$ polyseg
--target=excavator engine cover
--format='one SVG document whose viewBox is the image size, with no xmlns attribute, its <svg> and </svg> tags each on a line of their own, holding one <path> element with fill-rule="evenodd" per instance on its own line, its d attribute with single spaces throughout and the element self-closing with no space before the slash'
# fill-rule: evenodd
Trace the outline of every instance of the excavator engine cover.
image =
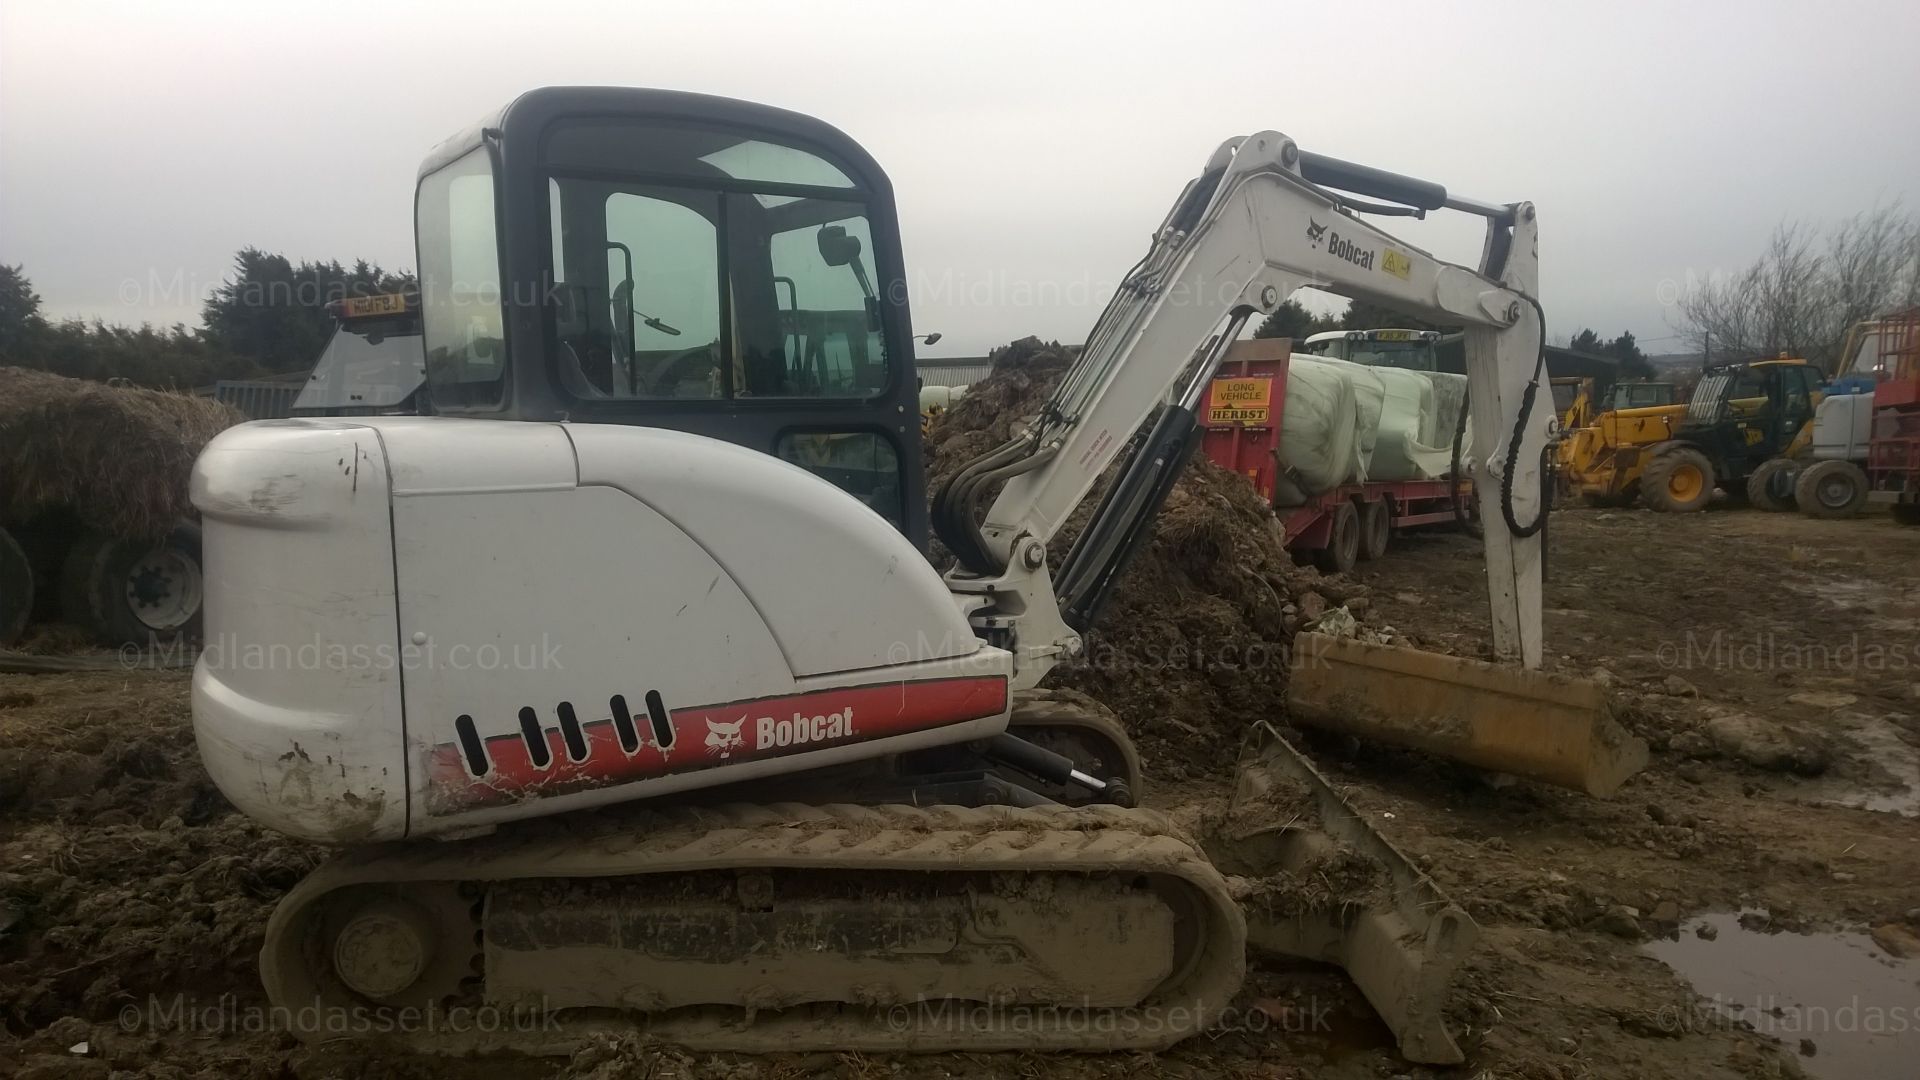
<svg viewBox="0 0 1920 1080">
<path fill-rule="evenodd" d="M 192 495 L 205 523 L 207 648 L 194 671 L 195 730 L 207 771 L 236 807 L 277 830 L 323 843 L 354 843 L 469 831 L 505 822 L 990 737 L 1007 726 L 1012 656 L 980 641 L 925 556 L 872 510 L 826 481 L 774 457 L 701 436 L 640 427 L 395 417 L 257 422 L 229 429 L 210 442 L 193 470 Z"/>
</svg>

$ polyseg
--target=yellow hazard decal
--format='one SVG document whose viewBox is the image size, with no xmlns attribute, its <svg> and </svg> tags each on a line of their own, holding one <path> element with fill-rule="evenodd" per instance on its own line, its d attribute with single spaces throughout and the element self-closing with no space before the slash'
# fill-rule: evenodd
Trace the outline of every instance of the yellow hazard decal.
<svg viewBox="0 0 1920 1080">
<path fill-rule="evenodd" d="M 1208 415 L 1208 423 L 1229 423 L 1262 424 L 1268 422 L 1271 404 L 1272 379 L 1268 378 L 1223 378 L 1214 380 L 1210 392 Z"/>
<path fill-rule="evenodd" d="M 1409 256 L 1390 247 L 1383 250 L 1382 267 L 1386 273 L 1405 280 L 1410 277 L 1411 263 Z"/>
</svg>

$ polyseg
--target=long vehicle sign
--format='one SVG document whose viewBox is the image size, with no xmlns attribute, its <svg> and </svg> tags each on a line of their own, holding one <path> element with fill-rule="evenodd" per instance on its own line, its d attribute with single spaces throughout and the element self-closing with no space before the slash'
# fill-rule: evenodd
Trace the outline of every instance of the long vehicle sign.
<svg viewBox="0 0 1920 1080">
<path fill-rule="evenodd" d="M 1211 385 L 1207 421 L 1212 424 L 1235 423 L 1259 425 L 1269 423 L 1273 380 L 1269 377 L 1249 377 L 1245 378 L 1218 378 Z"/>
</svg>

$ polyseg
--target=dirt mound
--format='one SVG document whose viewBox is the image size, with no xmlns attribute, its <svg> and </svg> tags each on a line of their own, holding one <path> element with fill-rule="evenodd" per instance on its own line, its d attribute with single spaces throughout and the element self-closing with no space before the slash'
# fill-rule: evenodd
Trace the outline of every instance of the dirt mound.
<svg viewBox="0 0 1920 1080">
<path fill-rule="evenodd" d="M 1155 779 L 1219 774 L 1230 761 L 1249 719 L 1282 717 L 1289 642 L 1300 621 L 1297 600 L 1310 591 L 1343 596 L 1348 587 L 1294 563 L 1270 509 L 1244 479 L 1197 455 L 1168 497 L 1149 544 L 1136 555 L 1095 624 L 1084 656 L 1055 669 L 1048 684 L 1082 690 L 1115 710 L 1130 728 Z M 1072 361 L 1072 350 L 1028 337 L 992 352 L 993 371 L 933 423 L 925 444 L 930 491 L 974 457 L 1004 441 L 1038 412 Z M 1090 496 L 1051 547 L 1056 566 L 1098 500 Z"/>
<path fill-rule="evenodd" d="M 191 464 L 206 442 L 223 429 L 246 419 L 227 405 L 208 399 L 163 391 L 111 386 L 22 368 L 0 367 L 0 462 L 0 519 L 20 522 L 53 507 L 70 508 L 85 525 L 125 539 L 160 539 L 175 521 L 192 513 L 187 489 Z"/>
<path fill-rule="evenodd" d="M 266 916 L 282 894 L 317 864 L 319 851 L 256 826 L 231 809 L 198 764 L 189 715 L 186 680 L 170 673 L 88 673 L 65 676 L 0 676 L 0 1026 L 15 1034 L 32 1033 L 69 1017 L 105 1024 L 160 995 L 163 1012 L 171 994 L 185 994 L 205 1006 L 227 993 L 258 995 L 257 957 Z"/>
<path fill-rule="evenodd" d="M 1011 438 L 1015 430 L 1030 421 L 1054 390 L 1078 350 L 1029 336 L 990 352 L 992 369 L 988 377 L 969 386 L 965 395 L 935 420 L 922 443 L 929 493 L 937 491 L 940 484 L 969 461 Z"/>
</svg>

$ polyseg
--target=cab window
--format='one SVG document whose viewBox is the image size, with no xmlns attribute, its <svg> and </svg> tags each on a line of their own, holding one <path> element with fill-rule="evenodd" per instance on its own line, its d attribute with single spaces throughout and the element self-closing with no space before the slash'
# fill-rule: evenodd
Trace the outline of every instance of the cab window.
<svg viewBox="0 0 1920 1080">
<path fill-rule="evenodd" d="M 1743 368 L 1738 372 L 1728 396 L 1728 406 L 1732 411 L 1743 414 L 1757 413 L 1768 405 L 1768 388 L 1764 375 L 1750 368 Z"/>
<path fill-rule="evenodd" d="M 434 399 L 445 404 L 490 404 L 500 401 L 504 391 L 506 353 L 491 163 L 484 148 L 477 148 L 420 181 L 416 209 L 426 370 Z"/>
<path fill-rule="evenodd" d="M 832 220 L 792 228 L 772 236 L 769 254 L 780 318 L 785 376 L 780 389 L 795 396 L 868 397 L 886 388 L 885 357 L 878 319 L 872 309 L 871 239 L 866 218 L 855 204 L 820 204 L 813 213 Z"/>
<path fill-rule="evenodd" d="M 1812 393 L 1818 389 L 1818 381 L 1811 368 L 1789 367 L 1782 371 L 1784 399 L 1784 410 L 1787 415 L 1804 417 L 1812 413 Z"/>
<path fill-rule="evenodd" d="M 562 383 L 577 398 L 699 401 L 781 398 L 869 399 L 889 388 L 889 366 L 876 283 L 881 280 L 865 201 L 839 166 L 809 151 L 712 130 L 683 130 L 660 125 L 584 121 L 556 126 L 548 148 L 552 274 L 558 296 L 553 330 Z"/>
</svg>

